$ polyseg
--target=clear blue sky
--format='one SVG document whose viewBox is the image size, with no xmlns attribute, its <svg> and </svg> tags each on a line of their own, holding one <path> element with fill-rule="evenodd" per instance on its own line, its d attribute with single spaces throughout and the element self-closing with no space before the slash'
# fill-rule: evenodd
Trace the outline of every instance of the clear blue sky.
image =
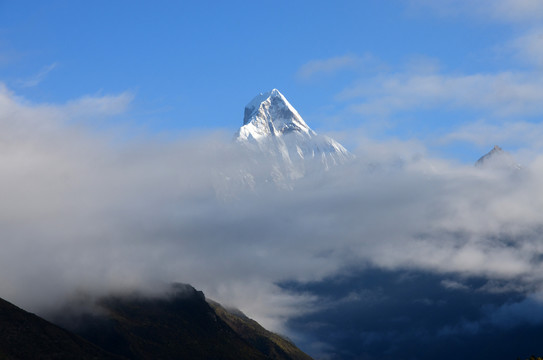
<svg viewBox="0 0 543 360">
<path fill-rule="evenodd" d="M 235 131 L 241 124 L 244 106 L 256 93 L 279 88 L 315 130 L 326 133 L 335 131 L 366 136 L 378 140 L 394 138 L 419 141 L 439 156 L 470 162 L 497 143 L 512 151 L 539 152 L 542 147 L 537 137 L 543 112 L 543 35 L 541 2 L 532 0 L 431 1 L 427 0 L 351 1 L 278 1 L 268 2 L 228 1 L 14 1 L 0 0 L 0 80 L 10 92 L 27 103 L 61 105 L 83 98 L 127 95 L 131 100 L 117 117 L 137 127 L 143 125 L 151 132 L 220 128 Z M 348 145 L 357 141 L 344 137 Z"/>
</svg>

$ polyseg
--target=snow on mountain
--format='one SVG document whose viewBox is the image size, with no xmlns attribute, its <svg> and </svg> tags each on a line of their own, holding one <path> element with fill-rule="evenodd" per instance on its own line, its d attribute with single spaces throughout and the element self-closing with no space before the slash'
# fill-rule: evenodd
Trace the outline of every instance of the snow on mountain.
<svg viewBox="0 0 543 360">
<path fill-rule="evenodd" d="M 297 111 L 276 88 L 268 92 L 260 94 L 246 105 L 243 124 L 235 135 L 231 155 L 235 157 L 236 162 L 226 162 L 224 167 L 215 174 L 214 188 L 218 197 L 222 199 L 237 199 L 241 195 L 264 193 L 268 187 L 290 190 L 294 188 L 298 180 L 304 177 L 309 179 L 309 175 L 318 176 L 333 168 L 354 159 L 354 156 L 336 141 L 326 136 L 319 135 L 308 126 Z"/>
<path fill-rule="evenodd" d="M 305 134 L 310 136 L 315 134 L 308 126 L 298 113 L 286 99 L 276 88 L 271 91 L 257 96 L 246 106 L 243 125 L 239 130 L 237 140 L 252 140 L 257 141 L 269 136 L 273 136 L 277 137 L 294 131 Z"/>
<path fill-rule="evenodd" d="M 500 147 L 496 145 L 492 150 L 476 161 L 475 166 L 479 168 L 499 170 L 518 170 L 522 169 L 522 166 L 516 162 L 512 155 L 505 151 Z"/>
<path fill-rule="evenodd" d="M 355 157 L 336 141 L 326 136 L 319 135 L 308 126 L 296 110 L 276 88 L 269 92 L 260 94 L 253 99 L 245 108 L 244 120 L 243 125 L 235 136 L 236 142 L 250 149 L 257 155 L 264 157 L 272 162 L 273 172 L 272 176 L 275 183 L 282 179 L 294 179 L 302 177 L 309 171 L 314 169 L 329 170 L 332 166 L 345 163 Z"/>
</svg>

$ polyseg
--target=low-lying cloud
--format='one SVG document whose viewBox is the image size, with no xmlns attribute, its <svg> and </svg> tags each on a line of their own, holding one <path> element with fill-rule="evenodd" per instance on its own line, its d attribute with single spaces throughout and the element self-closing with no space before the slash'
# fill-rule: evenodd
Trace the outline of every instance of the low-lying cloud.
<svg viewBox="0 0 543 360">
<path fill-rule="evenodd" d="M 2 202 L 0 209 L 0 296 L 32 311 L 46 312 L 81 290 L 96 296 L 135 288 L 155 292 L 163 285 L 174 281 L 190 283 L 214 299 L 239 308 L 271 328 L 293 334 L 292 329 L 307 331 L 312 315 L 338 308 L 349 309 L 354 317 L 368 314 L 370 307 L 399 295 L 391 291 L 402 278 L 404 293 L 417 292 L 416 302 L 406 307 L 436 306 L 449 294 L 480 293 L 481 308 L 489 298 L 488 315 L 462 320 L 460 305 L 454 318 L 432 325 L 444 334 L 463 328 L 459 324 L 476 324 L 541 323 L 542 317 L 526 319 L 524 310 L 540 306 L 543 245 L 541 239 L 543 200 L 543 163 L 540 157 L 516 173 L 487 171 L 432 158 L 405 142 L 406 151 L 390 156 L 384 143 L 361 146 L 356 161 L 293 182 L 291 191 L 271 184 L 256 184 L 251 191 L 243 187 L 243 171 L 248 154 L 231 144 L 231 134 L 216 133 L 189 137 L 151 137 L 115 142 L 115 130 L 94 131 L 65 120 L 75 113 L 86 113 L 89 103 L 106 104 L 97 108 L 105 117 L 130 104 L 126 95 L 79 100 L 60 106 L 28 104 L 5 89 L 0 92 L 0 187 Z M 323 317 L 306 338 L 307 348 L 330 355 L 338 345 L 322 333 L 328 325 Z M 363 276 L 374 285 L 346 288 L 340 298 L 334 295 L 331 279 L 346 279 Z M 366 329 L 365 341 L 388 339 L 399 330 L 390 324 L 385 328 Z M 405 280 L 413 273 L 432 277 L 432 286 Z M 255 171 L 269 171 L 268 164 L 257 159 L 251 163 Z M 321 284 L 319 290 L 303 287 L 307 284 Z M 401 304 L 408 299 L 399 297 L 389 304 Z M 375 270 L 384 276 L 366 277 Z M 438 288 L 440 297 L 431 296 Z M 469 282 L 477 278 L 477 287 Z"/>
</svg>

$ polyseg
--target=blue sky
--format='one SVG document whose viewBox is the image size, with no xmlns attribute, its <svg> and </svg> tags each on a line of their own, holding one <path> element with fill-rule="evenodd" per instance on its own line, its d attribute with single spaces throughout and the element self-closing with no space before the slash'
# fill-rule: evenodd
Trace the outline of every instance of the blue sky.
<svg viewBox="0 0 543 360">
<path fill-rule="evenodd" d="M 11 92 L 34 104 L 62 104 L 86 97 L 120 99 L 126 107 L 116 112 L 116 119 L 151 132 L 219 128 L 235 131 L 241 123 L 244 105 L 256 94 L 274 88 L 280 89 L 314 129 L 323 132 L 345 132 L 339 136 L 352 149 L 359 140 L 353 133 L 380 140 L 394 138 L 420 141 L 435 155 L 470 162 L 498 142 L 513 152 L 528 148 L 530 153 L 540 151 L 540 143 L 526 142 L 522 134 L 506 135 L 520 122 L 529 134 L 539 130 L 539 119 L 543 111 L 538 91 L 543 90 L 541 42 L 541 4 L 537 1 L 488 0 L 431 2 L 426 0 L 386 1 L 277 1 L 259 4 L 242 1 L 185 1 L 181 2 L 105 1 L 0 1 L 0 79 Z M 477 140 L 468 134 L 478 133 Z"/>
</svg>

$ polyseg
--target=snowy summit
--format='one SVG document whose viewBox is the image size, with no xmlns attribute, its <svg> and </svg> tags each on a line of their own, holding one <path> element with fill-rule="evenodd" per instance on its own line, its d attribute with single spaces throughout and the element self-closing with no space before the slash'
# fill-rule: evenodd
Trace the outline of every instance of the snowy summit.
<svg viewBox="0 0 543 360">
<path fill-rule="evenodd" d="M 309 127 L 296 110 L 276 88 L 268 92 L 260 94 L 247 104 L 245 108 L 243 125 L 236 134 L 236 141 L 253 149 L 260 151 L 276 160 L 276 167 L 283 168 L 282 174 L 290 178 L 302 177 L 311 162 L 313 167 L 315 163 L 327 170 L 330 166 L 343 163 L 353 158 L 352 154 L 347 151 L 341 144 L 328 137 L 319 135 Z"/>
<path fill-rule="evenodd" d="M 295 131 L 309 135 L 316 135 L 308 126 L 296 110 L 281 93 L 276 88 L 271 91 L 266 93 L 262 93 L 255 97 L 250 103 L 246 105 L 243 124 L 239 131 L 238 140 L 257 140 L 267 136 L 280 136 L 290 132 Z"/>
</svg>

